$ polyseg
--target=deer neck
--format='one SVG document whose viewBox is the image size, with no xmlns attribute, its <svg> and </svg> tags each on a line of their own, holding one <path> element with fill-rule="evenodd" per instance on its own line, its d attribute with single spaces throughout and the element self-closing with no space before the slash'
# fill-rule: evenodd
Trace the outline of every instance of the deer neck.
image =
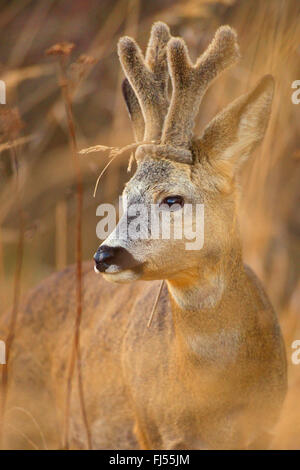
<svg viewBox="0 0 300 470">
<path fill-rule="evenodd" d="M 167 283 L 172 305 L 172 312 L 175 330 L 180 336 L 185 336 L 193 335 L 198 331 L 209 333 L 209 331 L 216 333 L 223 331 L 226 325 L 234 324 L 235 319 L 230 317 L 238 314 L 237 309 L 231 308 L 234 302 L 238 302 L 239 290 L 239 284 L 238 280 L 243 276 L 243 265 L 240 246 L 238 242 L 237 245 L 229 249 L 227 253 L 217 262 L 212 259 L 205 264 L 187 272 L 182 272 L 175 278 L 167 280 Z"/>
</svg>

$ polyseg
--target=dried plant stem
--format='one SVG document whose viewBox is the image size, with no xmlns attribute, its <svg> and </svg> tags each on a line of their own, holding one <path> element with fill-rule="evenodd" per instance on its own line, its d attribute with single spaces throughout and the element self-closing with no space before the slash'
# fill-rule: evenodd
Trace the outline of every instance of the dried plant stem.
<svg viewBox="0 0 300 470">
<path fill-rule="evenodd" d="M 98 177 L 95 186 L 93 196 L 95 198 L 96 194 L 100 180 L 106 170 L 113 160 L 118 156 L 124 155 L 126 152 L 135 150 L 139 145 L 144 144 L 152 144 L 156 142 L 154 141 L 147 142 L 146 140 L 142 142 L 136 142 L 132 144 L 129 144 L 121 148 L 117 147 L 110 147 L 102 145 L 98 145 L 83 149 L 79 151 L 79 154 L 85 155 L 94 152 L 103 152 L 108 150 L 110 151 L 109 156 L 109 162 L 105 166 Z M 134 153 L 132 152 L 130 156 L 127 172 L 131 171 L 132 165 L 134 158 Z"/>
<path fill-rule="evenodd" d="M 22 204 L 20 195 L 18 165 L 18 159 L 16 149 L 14 146 L 10 146 L 10 152 L 11 162 L 13 170 L 15 182 L 15 186 L 19 231 L 18 242 L 16 254 L 16 266 L 14 275 L 13 294 L 13 303 L 10 321 L 8 328 L 8 334 L 6 340 L 6 364 L 2 366 L 2 386 L 1 401 L 0 416 L 1 420 L 0 429 L 0 442 L 2 442 L 3 437 L 4 419 L 7 396 L 8 380 L 8 368 L 11 351 L 15 335 L 15 331 L 18 313 L 21 288 L 21 275 L 23 262 L 24 240 L 24 217 Z"/>
<path fill-rule="evenodd" d="M 162 280 L 160 284 L 160 285 L 155 301 L 148 321 L 147 327 L 150 328 L 152 323 L 153 318 L 156 311 L 157 306 L 162 290 L 164 282 L 164 280 Z"/>
<path fill-rule="evenodd" d="M 56 261 L 56 269 L 61 270 L 65 268 L 67 263 L 67 204 L 64 198 L 56 204 L 55 217 L 55 221 L 56 237 L 55 241 Z"/>
<path fill-rule="evenodd" d="M 33 424 L 35 428 L 39 434 L 45 450 L 49 450 L 47 444 L 44 433 L 41 427 L 33 415 L 26 409 L 18 406 L 14 406 L 7 411 L 7 413 L 10 413 L 15 411 L 23 413 L 26 416 L 30 419 Z"/>
<path fill-rule="evenodd" d="M 69 449 L 69 425 L 73 375 L 76 361 L 77 363 L 78 385 L 79 393 L 80 406 L 88 444 L 88 449 L 92 449 L 92 443 L 91 432 L 89 427 L 85 405 L 84 393 L 81 364 L 80 337 L 80 329 L 82 317 L 82 230 L 83 189 L 81 172 L 78 154 L 78 150 L 72 108 L 64 62 L 64 58 L 61 57 L 59 61 L 60 67 L 61 89 L 67 117 L 70 140 L 72 159 L 76 181 L 77 210 L 76 213 L 76 294 L 77 308 L 75 324 L 75 328 L 67 380 L 67 390 L 65 407 L 64 426 L 64 448 Z"/>
<path fill-rule="evenodd" d="M 109 167 L 112 162 L 118 155 L 114 155 L 108 162 L 103 169 L 97 179 L 94 190 L 93 195 L 94 199 L 96 196 L 96 194 L 99 184 L 100 181 L 107 168 Z"/>
</svg>

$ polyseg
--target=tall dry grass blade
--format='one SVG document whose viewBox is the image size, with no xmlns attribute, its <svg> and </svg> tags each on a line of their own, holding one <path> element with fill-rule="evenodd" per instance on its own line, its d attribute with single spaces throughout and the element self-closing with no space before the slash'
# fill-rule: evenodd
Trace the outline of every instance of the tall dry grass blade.
<svg viewBox="0 0 300 470">
<path fill-rule="evenodd" d="M 36 135 L 29 135 L 27 136 L 21 137 L 10 142 L 6 142 L 2 144 L 0 144 L 0 153 L 13 147 L 18 147 L 23 145 L 34 140 L 35 136 Z"/>
<path fill-rule="evenodd" d="M 18 411 L 26 415 L 33 423 L 40 436 L 45 450 L 48 450 L 48 447 L 46 441 L 45 436 L 41 428 L 41 427 L 37 421 L 34 417 L 29 411 L 24 408 L 17 406 L 10 408 L 7 413 L 9 413 L 13 411 Z"/>
<path fill-rule="evenodd" d="M 111 158 L 107 164 L 105 166 L 98 177 L 96 181 L 94 190 L 93 195 L 94 199 L 96 196 L 96 195 L 99 184 L 100 181 L 107 168 L 109 167 L 112 162 L 118 155 L 115 155 L 115 156 Z"/>
<path fill-rule="evenodd" d="M 112 44 L 114 44 L 114 35 L 126 17 L 126 8 L 123 8 L 124 0 L 119 0 L 114 6 L 106 21 L 97 34 L 89 47 L 88 54 L 96 57 L 96 61 L 111 54 L 113 50 Z M 39 150 L 40 155 L 42 154 L 47 145 L 52 139 L 56 125 L 56 119 L 52 118 L 60 113 L 55 111 L 60 105 L 59 100 L 55 100 L 49 111 L 43 124 L 43 138 L 40 139 Z M 78 87 L 81 83 L 76 83 L 72 90 L 72 96 L 74 99 L 77 95 Z M 88 68 L 91 73 L 92 67 Z M 84 78 L 88 78 L 86 74 Z"/>
<path fill-rule="evenodd" d="M 87 148 L 81 149 L 79 152 L 79 154 L 83 155 L 96 152 L 103 152 L 109 150 L 111 151 L 114 148 L 112 147 L 101 145 L 95 145 L 97 146 L 92 146 Z"/>
<path fill-rule="evenodd" d="M 128 151 L 136 149 L 139 145 L 144 144 L 156 143 L 154 142 L 156 141 L 141 141 L 130 144 L 129 144 L 123 147 L 113 147 L 101 145 L 98 145 L 82 149 L 78 152 L 79 154 L 84 155 L 95 152 L 103 152 L 109 150 L 110 150 L 110 155 L 108 156 L 112 157 L 118 154 L 122 154 Z"/>
<path fill-rule="evenodd" d="M 8 425 L 12 430 L 18 434 L 23 437 L 23 438 L 29 445 L 33 447 L 34 450 L 40 450 L 37 444 L 24 433 L 22 431 L 11 424 L 9 423 Z"/>
<path fill-rule="evenodd" d="M 63 199 L 56 204 L 55 213 L 55 244 L 56 266 L 56 270 L 61 270 L 65 268 L 67 264 L 67 202 Z"/>
<path fill-rule="evenodd" d="M 86 411 L 81 364 L 80 331 L 82 316 L 82 298 L 83 294 L 82 277 L 82 221 L 83 199 L 83 188 L 82 177 L 78 153 L 78 149 L 75 128 L 72 106 L 67 76 L 65 59 L 70 53 L 73 48 L 71 44 L 58 44 L 47 50 L 47 55 L 55 55 L 58 59 L 60 75 L 60 85 L 67 118 L 72 161 L 76 182 L 76 195 L 77 199 L 76 222 L 76 295 L 77 309 L 75 323 L 75 328 L 70 361 L 67 379 L 67 389 L 65 409 L 64 436 L 64 448 L 69 449 L 69 431 L 72 384 L 75 366 L 77 362 L 79 397 L 81 411 L 86 434 L 88 449 L 92 449 L 92 438 Z"/>
<path fill-rule="evenodd" d="M 156 311 L 157 306 L 162 290 L 164 282 L 164 280 L 162 280 L 160 284 L 160 285 L 155 301 L 148 321 L 147 327 L 150 328 L 152 323 L 153 318 Z"/>
<path fill-rule="evenodd" d="M 20 30 L 20 34 L 17 41 L 14 41 L 14 46 L 12 49 L 9 59 L 9 64 L 10 68 L 20 65 L 23 62 L 27 55 L 35 38 L 39 31 L 43 22 L 46 18 L 50 9 L 52 8 L 53 4 L 52 2 L 39 2 L 32 5 L 33 11 L 32 10 L 27 22 Z"/>
<path fill-rule="evenodd" d="M 98 60 L 106 54 L 110 53 L 111 47 L 113 43 L 113 37 L 116 32 L 124 20 L 127 14 L 127 10 L 124 6 L 124 0 L 120 0 L 115 3 L 111 12 L 107 18 L 104 24 L 96 35 L 91 44 L 87 53 L 95 56 Z"/>
<path fill-rule="evenodd" d="M 0 28 L 3 30 L 4 27 L 13 20 L 16 16 L 20 14 L 21 11 L 25 9 L 27 5 L 32 1 L 30 0 L 24 0 L 21 2 L 9 2 L 9 3 L 5 9 L 2 6 L 1 13 L 0 24 Z"/>
<path fill-rule="evenodd" d="M 24 81 L 30 79 L 36 79 L 41 77 L 45 75 L 52 75 L 54 72 L 53 67 L 47 65 L 43 65 L 37 64 L 39 65 L 34 65 L 26 67 L 13 69 L 12 70 L 8 70 L 3 74 L 2 79 L 6 84 L 7 88 L 14 88 Z"/>
<path fill-rule="evenodd" d="M 24 240 L 25 229 L 24 224 L 24 216 L 22 202 L 20 195 L 18 166 L 18 158 L 15 146 L 10 146 L 10 154 L 11 162 L 14 174 L 18 221 L 19 227 L 19 232 L 16 256 L 16 263 L 13 287 L 13 303 L 10 320 L 8 328 L 8 334 L 5 342 L 6 346 L 6 363 L 2 367 L 2 388 L 0 410 L 0 445 L 3 440 L 4 421 L 8 387 L 8 368 L 11 352 L 11 351 L 15 336 L 15 331 L 19 309 L 19 304 L 21 289 L 21 275 L 23 262 Z"/>
<path fill-rule="evenodd" d="M 98 187 L 100 180 L 105 172 L 106 170 L 115 158 L 124 154 L 127 152 L 136 148 L 143 142 L 138 142 L 131 144 L 127 145 L 122 148 L 114 147 L 96 146 L 81 150 L 79 153 L 82 154 L 87 154 L 91 152 L 97 152 L 103 150 L 111 149 L 111 151 L 109 155 L 110 160 L 109 161 L 103 169 L 97 179 L 94 190 L 93 196 L 95 198 Z M 142 143 L 146 143 L 148 142 L 144 142 Z M 130 159 L 132 155 L 133 154 L 131 154 Z"/>
</svg>

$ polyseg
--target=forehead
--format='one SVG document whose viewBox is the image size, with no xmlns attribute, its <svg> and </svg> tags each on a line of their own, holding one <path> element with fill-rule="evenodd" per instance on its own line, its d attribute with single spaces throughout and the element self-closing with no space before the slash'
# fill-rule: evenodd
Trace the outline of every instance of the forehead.
<svg viewBox="0 0 300 470">
<path fill-rule="evenodd" d="M 139 163 L 135 174 L 127 184 L 125 190 L 126 194 L 137 193 L 142 193 L 146 191 L 161 191 L 175 194 L 185 192 L 191 192 L 193 187 L 191 180 L 191 171 L 189 165 L 175 163 L 166 159 L 148 159 Z"/>
</svg>

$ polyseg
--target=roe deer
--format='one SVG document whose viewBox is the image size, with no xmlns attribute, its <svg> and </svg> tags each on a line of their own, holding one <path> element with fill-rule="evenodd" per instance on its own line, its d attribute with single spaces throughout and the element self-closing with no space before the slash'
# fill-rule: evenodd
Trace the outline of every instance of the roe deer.
<svg viewBox="0 0 300 470">
<path fill-rule="evenodd" d="M 243 264 L 236 214 L 236 175 L 240 165 L 264 136 L 270 114 L 273 91 L 273 77 L 265 76 L 253 90 L 238 98 L 209 123 L 200 138 L 193 136 L 194 121 L 202 98 L 209 85 L 218 74 L 236 62 L 239 57 L 236 35 L 229 26 L 220 27 L 207 50 L 192 64 L 183 39 L 171 37 L 167 26 L 159 21 L 153 27 L 145 58 L 134 40 L 126 36 L 119 41 L 119 56 L 125 75 L 123 90 L 137 142 L 142 141 L 135 153 L 137 169 L 124 191 L 128 210 L 132 204 L 155 205 L 157 211 L 169 209 L 171 224 L 186 204 L 205 204 L 205 236 L 202 250 L 186 250 L 185 239 L 126 238 L 126 212 L 121 218 L 117 227 L 95 253 L 95 271 L 102 273 L 104 278 L 97 276 L 88 262 L 83 269 L 84 293 L 81 350 L 87 413 L 95 449 L 228 449 L 268 447 L 286 391 L 286 363 L 284 346 L 277 318 L 262 287 L 251 269 Z M 10 363 L 8 396 L 3 447 L 8 448 L 29 446 L 60 448 L 66 388 L 66 370 L 74 325 L 75 291 L 75 270 L 70 266 L 41 283 L 29 296 L 20 317 Z M 74 387 L 71 404 L 71 448 L 85 448 L 85 438 L 76 387 Z M 164 283 L 151 327 L 146 326 L 162 279 Z M 149 231 L 149 222 L 145 219 L 141 230 Z M 168 89 L 169 75 L 172 86 L 170 104 Z"/>
</svg>

